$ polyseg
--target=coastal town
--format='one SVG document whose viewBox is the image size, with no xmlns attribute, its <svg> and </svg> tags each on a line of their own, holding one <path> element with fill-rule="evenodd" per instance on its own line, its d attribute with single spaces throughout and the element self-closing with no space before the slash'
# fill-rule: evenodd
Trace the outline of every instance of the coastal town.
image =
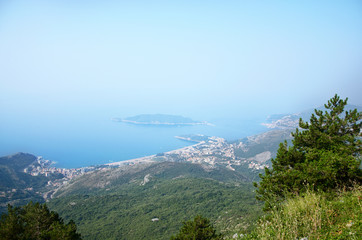
<svg viewBox="0 0 362 240">
<path fill-rule="evenodd" d="M 269 164 L 265 163 L 271 158 L 271 152 L 264 152 L 248 158 L 242 158 L 235 155 L 235 150 L 240 149 L 247 150 L 243 144 L 228 143 L 224 138 L 212 136 L 212 137 L 201 135 L 190 135 L 186 136 L 176 136 L 178 139 L 195 143 L 194 145 L 188 146 L 183 148 L 144 157 L 101 165 L 97 166 L 77 168 L 68 169 L 55 167 L 53 162 L 40 157 L 22 171 L 33 176 L 44 176 L 48 178 L 47 188 L 50 190 L 43 194 L 44 199 L 49 199 L 59 188 L 75 178 L 90 172 L 97 170 L 105 170 L 111 168 L 115 168 L 139 164 L 165 161 L 176 162 L 189 162 L 195 164 L 200 164 L 208 168 L 223 167 L 235 171 L 237 167 L 242 167 L 251 170 L 262 170 L 265 168 L 269 168 Z"/>
<path fill-rule="evenodd" d="M 111 163 L 100 166 L 104 168 L 108 166 L 115 167 L 125 165 L 132 165 L 147 162 L 158 162 L 162 161 L 179 162 L 187 162 L 205 165 L 209 167 L 226 167 L 231 170 L 235 170 L 234 166 L 243 166 L 251 170 L 262 170 L 266 167 L 269 168 L 269 166 L 266 162 L 271 159 L 271 152 L 264 152 L 248 158 L 237 157 L 234 149 L 243 148 L 243 145 L 229 143 L 223 138 L 213 136 L 211 137 L 203 135 L 188 135 L 186 136 L 176 136 L 178 139 L 190 142 L 194 142 L 195 144 L 190 146 L 158 154 L 135 159 Z"/>
<path fill-rule="evenodd" d="M 87 167 L 67 169 L 65 168 L 59 168 L 54 166 L 54 162 L 47 160 L 40 156 L 38 156 L 36 161 L 35 161 L 23 170 L 24 172 L 33 176 L 43 176 L 48 177 L 47 187 L 49 188 L 49 191 L 43 194 L 44 199 L 49 199 L 55 191 L 54 189 L 56 189 L 66 184 L 75 177 L 80 176 L 95 169 L 95 167 Z M 34 189 L 25 189 L 31 191 Z"/>
<path fill-rule="evenodd" d="M 272 151 L 277 149 L 280 142 L 291 137 L 290 132 L 291 127 L 287 129 L 271 131 L 253 136 L 248 137 L 245 141 L 230 142 L 220 137 L 197 134 L 183 135 L 174 137 L 180 140 L 195 143 L 192 145 L 170 151 L 133 159 L 114 162 L 96 166 L 69 169 L 56 167 L 52 161 L 44 159 L 40 157 L 30 165 L 24 169 L 24 172 L 33 176 L 45 175 L 49 179 L 48 183 L 49 189 L 56 189 L 67 183 L 71 180 L 77 177 L 96 170 L 103 170 L 125 166 L 135 165 L 143 163 L 147 163 L 167 161 L 174 162 L 189 162 L 195 164 L 200 164 L 209 168 L 224 167 L 233 171 L 240 170 L 240 169 L 260 172 L 265 168 L 270 168 L 270 160 L 277 153 Z M 296 122 L 295 119 L 289 116 L 272 122 L 275 123 L 269 126 L 271 128 L 284 129 L 279 126 L 295 126 Z M 262 150 L 252 151 L 253 153 L 248 152 L 252 144 L 260 146 L 262 140 L 267 147 Z M 271 143 L 275 143 L 274 150 L 270 149 Z"/>
<path fill-rule="evenodd" d="M 202 136 L 207 139 L 200 141 L 196 144 L 191 146 L 176 150 L 164 153 L 161 157 L 168 161 L 179 161 L 195 163 L 202 164 L 206 164 L 212 167 L 223 166 L 235 171 L 235 166 L 246 165 L 249 169 L 260 170 L 264 169 L 265 167 L 269 168 L 269 165 L 265 163 L 268 160 L 270 160 L 271 156 L 270 152 L 266 153 L 259 154 L 254 157 L 250 158 L 240 158 L 235 155 L 235 149 L 240 147 L 240 145 L 233 144 L 229 143 L 224 139 L 219 137 L 212 137 Z M 188 137 L 183 140 L 191 141 L 195 141 L 192 137 Z M 182 139 L 182 136 L 177 138 Z"/>
</svg>

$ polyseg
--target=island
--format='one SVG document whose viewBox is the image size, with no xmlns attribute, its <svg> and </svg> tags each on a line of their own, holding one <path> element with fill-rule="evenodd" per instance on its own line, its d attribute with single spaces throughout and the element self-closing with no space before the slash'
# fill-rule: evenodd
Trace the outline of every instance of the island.
<svg viewBox="0 0 362 240">
<path fill-rule="evenodd" d="M 138 115 L 126 118 L 114 118 L 112 119 L 113 121 L 122 122 L 139 125 L 155 125 L 176 126 L 183 126 L 204 125 L 213 125 L 205 121 L 195 121 L 190 118 L 185 117 L 176 115 L 158 114 L 140 114 L 142 115 Z"/>
</svg>

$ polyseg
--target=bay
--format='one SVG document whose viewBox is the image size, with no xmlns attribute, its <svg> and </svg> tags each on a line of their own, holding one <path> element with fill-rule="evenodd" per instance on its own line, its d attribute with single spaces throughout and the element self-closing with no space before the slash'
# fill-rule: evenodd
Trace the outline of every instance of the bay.
<svg viewBox="0 0 362 240">
<path fill-rule="evenodd" d="M 1 156 L 12 154 L 18 152 L 27 152 L 56 162 L 56 167 L 69 168 L 75 168 L 96 165 L 142 157 L 181 148 L 194 143 L 180 140 L 175 138 L 175 136 L 190 134 L 201 134 L 222 137 L 228 140 L 232 140 L 259 133 L 267 129 L 260 124 L 264 120 L 260 118 L 249 119 L 237 118 L 211 118 L 206 120 L 216 126 L 199 125 L 193 126 L 157 126 L 151 125 L 143 126 L 111 121 L 111 118 L 100 116 L 101 117 L 84 118 L 80 117 L 71 119 L 67 118 L 57 120 L 46 118 L 29 118 L 22 121 L 2 121 L 0 144 L 0 152 Z"/>
</svg>

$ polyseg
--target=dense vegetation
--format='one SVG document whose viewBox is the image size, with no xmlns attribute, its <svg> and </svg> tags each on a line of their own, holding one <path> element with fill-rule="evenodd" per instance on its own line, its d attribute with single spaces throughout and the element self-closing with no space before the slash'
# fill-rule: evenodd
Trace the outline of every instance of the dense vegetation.
<svg viewBox="0 0 362 240">
<path fill-rule="evenodd" d="M 44 203 L 44 205 L 37 203 L 34 204 L 31 202 L 22 207 L 16 207 L 8 206 L 8 212 L 2 215 L 0 221 L 0 240 L 76 240 L 81 239 L 80 235 L 76 231 L 76 225 L 71 221 L 66 225 L 56 212 L 50 211 Z"/>
<path fill-rule="evenodd" d="M 223 238 L 222 234 L 218 234 L 210 222 L 210 220 L 199 215 L 195 217 L 193 221 L 188 221 L 184 222 L 179 232 L 176 236 L 172 236 L 170 240 L 190 240 L 194 239 L 201 240 L 222 240 Z"/>
<path fill-rule="evenodd" d="M 276 158 L 272 160 L 272 169 L 265 169 L 265 175 L 261 175 L 261 182 L 255 185 L 258 187 L 257 192 L 258 199 L 264 201 L 266 210 L 270 209 L 280 203 L 288 197 L 298 195 L 310 189 L 327 192 L 332 192 L 342 187 L 349 187 L 356 183 L 361 185 L 362 181 L 362 170 L 360 169 L 362 148 L 361 138 L 362 113 L 355 110 L 346 111 L 344 117 L 341 116 L 347 103 L 347 99 L 343 100 L 336 95 L 325 104 L 326 111 L 316 110 L 309 122 L 300 121 L 299 125 L 302 131 L 298 129 L 292 134 L 294 138 L 292 141 L 293 145 L 289 147 L 286 142 L 280 145 Z"/>
<path fill-rule="evenodd" d="M 224 183 L 211 179 L 183 177 L 173 179 L 155 178 L 145 185 L 141 185 L 137 182 L 118 185 L 110 190 L 103 189 L 90 191 L 86 194 L 69 194 L 53 200 L 49 204 L 50 208 L 59 212 L 66 220 L 73 219 L 84 239 L 168 239 L 179 230 L 183 221 L 189 220 L 193 216 L 200 214 L 210 219 L 218 231 L 230 236 L 239 231 L 244 231 L 250 227 L 250 222 L 255 222 L 261 214 L 261 206 L 255 199 L 252 185 L 248 183 L 241 183 L 237 185 L 230 183 Z M 155 217 L 159 220 L 152 221 Z"/>
<path fill-rule="evenodd" d="M 287 240 L 304 239 L 312 240 L 315 239 L 346 239 L 357 240 L 362 239 L 362 190 L 361 186 L 357 186 L 352 190 L 339 192 L 336 197 L 332 198 L 322 193 L 307 192 L 301 196 L 287 199 L 280 209 L 273 208 L 268 215 L 264 217 L 259 221 L 258 226 L 254 232 L 243 239 L 258 239 L 265 240 L 274 239 Z"/>
</svg>

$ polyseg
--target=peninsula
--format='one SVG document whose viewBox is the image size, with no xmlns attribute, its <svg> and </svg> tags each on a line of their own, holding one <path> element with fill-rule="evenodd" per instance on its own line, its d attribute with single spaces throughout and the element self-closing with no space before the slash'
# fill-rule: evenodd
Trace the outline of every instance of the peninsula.
<svg viewBox="0 0 362 240">
<path fill-rule="evenodd" d="M 139 125 L 155 125 L 176 126 L 182 126 L 203 125 L 211 125 L 211 124 L 205 121 L 195 121 L 190 118 L 185 117 L 176 115 L 156 114 L 142 114 L 140 115 L 134 116 L 122 119 L 123 118 L 114 118 L 112 119 L 113 121 L 122 122 Z"/>
</svg>

